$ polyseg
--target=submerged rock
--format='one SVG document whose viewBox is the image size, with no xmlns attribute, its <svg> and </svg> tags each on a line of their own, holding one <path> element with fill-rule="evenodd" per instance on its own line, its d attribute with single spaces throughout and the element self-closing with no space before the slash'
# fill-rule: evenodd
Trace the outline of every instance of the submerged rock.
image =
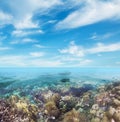
<svg viewBox="0 0 120 122">
<path fill-rule="evenodd" d="M 83 87 L 75 88 L 76 87 L 71 87 L 69 91 L 73 96 L 79 97 L 83 95 L 84 93 L 90 91 L 88 90 L 93 90 L 95 88 L 91 85 L 84 85 Z"/>
<path fill-rule="evenodd" d="M 69 78 L 66 78 L 59 80 L 64 83 L 69 82 L 70 82 L 70 79 Z"/>
</svg>

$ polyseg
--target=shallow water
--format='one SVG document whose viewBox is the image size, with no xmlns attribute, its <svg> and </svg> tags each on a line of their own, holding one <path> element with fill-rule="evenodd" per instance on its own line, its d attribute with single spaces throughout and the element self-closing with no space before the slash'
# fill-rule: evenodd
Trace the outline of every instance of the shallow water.
<svg viewBox="0 0 120 122">
<path fill-rule="evenodd" d="M 25 92 L 27 92 L 24 94 L 27 94 L 38 89 L 45 89 L 49 87 L 49 88 L 54 89 L 64 88 L 76 87 L 80 87 L 85 84 L 91 85 L 94 87 L 105 84 L 105 83 L 109 83 L 115 80 L 119 80 L 120 78 L 120 69 L 116 68 L 105 68 L 107 69 L 101 68 L 1 68 L 0 71 L 0 96 L 4 96 L 12 94 L 19 94 L 20 91 Z M 69 82 L 61 82 L 62 79 L 69 79 Z"/>
<path fill-rule="evenodd" d="M 107 119 L 106 122 L 112 121 L 112 119 L 116 120 L 115 116 L 109 120 L 109 114 L 107 117 L 105 112 L 109 113 L 110 108 L 118 105 L 118 108 L 116 108 L 116 114 L 120 114 L 118 110 L 120 108 L 118 104 L 120 99 L 119 97 L 120 89 L 120 69 L 114 68 L 113 69 L 109 68 L 104 69 L 102 68 L 44 68 L 2 68 L 0 71 L 0 122 L 40 122 L 68 122 L 75 119 L 79 120 L 83 122 L 96 122 L 96 118 L 98 120 L 104 121 L 104 119 Z M 98 106 L 97 111 L 95 108 L 95 113 L 93 114 L 94 109 L 96 105 Z M 104 116 L 106 118 L 100 118 Z M 118 102 L 116 105 L 116 101 Z M 116 118 L 119 119 L 120 121 L 120 118 Z M 119 115 L 116 116 L 119 117 Z M 119 121 L 114 121 L 117 122 Z"/>
</svg>

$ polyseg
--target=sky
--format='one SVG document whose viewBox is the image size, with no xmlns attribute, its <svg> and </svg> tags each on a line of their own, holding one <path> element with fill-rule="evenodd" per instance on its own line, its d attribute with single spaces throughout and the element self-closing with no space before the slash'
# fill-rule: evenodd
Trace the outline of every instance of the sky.
<svg viewBox="0 0 120 122">
<path fill-rule="evenodd" d="M 120 0 L 11 0 L 0 0 L 0 67 L 116 67 L 120 68 Z"/>
</svg>

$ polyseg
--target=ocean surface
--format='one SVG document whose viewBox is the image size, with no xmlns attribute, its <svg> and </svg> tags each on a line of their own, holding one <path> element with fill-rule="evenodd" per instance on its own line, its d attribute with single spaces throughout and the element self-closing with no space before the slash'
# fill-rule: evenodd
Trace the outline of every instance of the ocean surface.
<svg viewBox="0 0 120 122">
<path fill-rule="evenodd" d="M 102 85 L 110 83 L 120 79 L 120 69 L 118 68 L 0 68 L 0 97 L 8 96 L 12 94 L 17 94 L 19 95 L 21 91 L 24 92 L 25 95 L 30 93 L 36 90 L 41 89 L 45 89 L 49 88 L 54 89 L 66 87 L 66 88 L 75 87 L 80 87 L 85 84 L 90 85 L 94 86 L 92 87 L 97 87 L 100 85 Z M 70 79 L 67 81 L 63 82 L 62 79 Z"/>
</svg>

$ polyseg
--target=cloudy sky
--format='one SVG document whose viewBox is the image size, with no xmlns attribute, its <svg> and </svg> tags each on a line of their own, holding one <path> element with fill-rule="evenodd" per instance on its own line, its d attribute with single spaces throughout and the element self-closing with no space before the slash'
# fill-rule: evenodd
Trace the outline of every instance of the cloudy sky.
<svg viewBox="0 0 120 122">
<path fill-rule="evenodd" d="M 120 67 L 120 0 L 0 0 L 0 67 Z"/>
</svg>

